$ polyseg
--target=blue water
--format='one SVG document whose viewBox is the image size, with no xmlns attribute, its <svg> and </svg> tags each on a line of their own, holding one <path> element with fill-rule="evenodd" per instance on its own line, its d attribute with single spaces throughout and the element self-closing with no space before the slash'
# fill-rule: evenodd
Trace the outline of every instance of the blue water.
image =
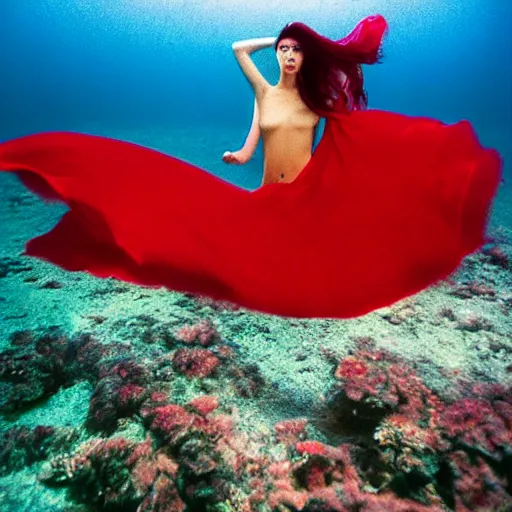
<svg viewBox="0 0 512 512">
<path fill-rule="evenodd" d="M 450 124 L 464 118 L 472 122 L 483 143 L 499 150 L 505 159 L 505 179 L 512 179 L 512 0 L 205 0 L 0 0 L 0 141 L 40 131 L 68 130 L 127 137 L 172 153 L 240 186 L 254 188 L 261 183 L 262 147 L 245 167 L 224 165 L 221 154 L 242 146 L 251 122 L 254 96 L 234 57 L 231 42 L 256 37 L 276 36 L 286 23 L 298 20 L 333 39 L 344 37 L 364 16 L 379 13 L 387 18 L 390 30 L 385 40 L 383 64 L 364 67 L 370 108 L 437 118 Z M 5 350 L 12 332 L 55 325 L 87 331 L 119 349 L 119 358 L 134 359 L 149 368 L 146 387 L 172 385 L 169 399 L 183 404 L 204 391 L 221 397 L 222 412 L 241 409 L 241 426 L 259 436 L 261 426 L 305 415 L 332 446 L 360 427 L 352 409 L 347 423 L 355 423 L 348 434 L 336 423 L 321 425 L 331 406 L 323 402 L 334 370 L 323 360 L 326 353 L 344 355 L 358 337 L 375 336 L 381 347 L 416 360 L 433 389 L 456 394 L 456 374 L 475 382 L 511 382 L 510 271 L 474 258 L 458 279 L 492 286 L 492 297 L 480 288 L 469 298 L 438 291 L 389 316 L 374 312 L 369 320 L 300 323 L 281 318 L 266 318 L 215 308 L 159 290 L 141 289 L 64 271 L 48 263 L 20 256 L 25 241 L 52 228 L 64 206 L 42 206 L 7 173 L 0 173 L 0 343 Z M 38 481 L 42 459 L 52 459 L 48 451 L 31 465 L 32 446 L 22 430 L 11 443 L 4 433 L 13 427 L 42 425 L 71 426 L 82 434 L 94 389 L 112 376 L 87 382 L 87 364 L 76 373 L 60 371 L 75 356 L 70 344 L 55 365 L 59 385 L 40 391 L 52 378 L 34 351 L 23 335 L 0 355 L 0 424 L 0 512 L 106 510 L 100 507 L 73 508 L 66 489 L 83 485 L 68 482 L 56 490 Z M 168 364 L 178 345 L 169 346 L 169 333 L 201 315 L 213 318 L 222 328 L 225 343 L 236 352 L 236 364 L 242 365 L 244 353 L 265 376 L 262 395 L 245 396 L 254 382 L 236 371 L 200 385 L 170 373 Z M 278 66 L 272 48 L 253 53 L 256 64 L 271 83 L 278 81 Z M 509 183 L 502 187 L 496 226 L 512 228 L 511 188 Z M 119 422 L 118 434 L 143 440 L 149 431 L 134 413 L 128 423 Z M 16 402 L 17 378 L 24 384 L 19 416 L 8 417 L 2 407 L 9 392 L 9 402 Z M 512 256 L 510 238 L 497 229 L 504 251 Z M 119 399 L 104 386 L 105 410 L 111 400 L 119 406 Z M 67 444 L 59 445 L 57 436 L 55 454 L 66 458 Z M 92 347 L 82 359 L 100 357 Z M 498 487 L 492 480 L 487 490 L 491 496 Z M 30 351 L 30 360 L 24 367 L 23 352 Z"/>
<path fill-rule="evenodd" d="M 253 94 L 233 55 L 231 44 L 234 40 L 276 35 L 287 22 L 299 19 L 330 38 L 341 38 L 364 16 L 380 12 L 388 19 L 390 29 L 384 47 L 384 64 L 365 68 L 370 107 L 435 117 L 450 123 L 465 118 L 473 122 L 484 143 L 498 148 L 506 158 L 512 145 L 512 4 L 509 0 L 432 0 L 425 2 L 410 0 L 361 0 L 290 2 L 272 2 L 235 0 L 96 0 L 3 0 L 0 11 L 0 140 L 43 130 L 77 130 L 92 131 L 91 126 L 146 130 L 156 126 L 189 129 L 199 126 L 215 126 L 211 142 L 216 151 L 239 149 L 250 125 Z M 277 82 L 278 68 L 272 49 L 253 53 L 254 59 L 269 81 Z M 236 179 L 241 170 L 219 163 L 219 153 L 211 154 L 212 172 Z M 261 147 L 249 166 L 254 184 L 259 182 L 261 169 Z M 240 135 L 217 149 L 215 141 L 224 128 Z M 183 156 L 192 161 L 197 157 L 191 152 Z"/>
</svg>

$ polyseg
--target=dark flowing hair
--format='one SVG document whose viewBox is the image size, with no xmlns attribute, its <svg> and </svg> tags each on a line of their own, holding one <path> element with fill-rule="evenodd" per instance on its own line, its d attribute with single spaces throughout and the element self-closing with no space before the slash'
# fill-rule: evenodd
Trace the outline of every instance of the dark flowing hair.
<svg viewBox="0 0 512 512">
<path fill-rule="evenodd" d="M 277 37 L 274 48 L 277 52 L 279 41 L 285 38 L 296 38 L 302 48 L 304 59 L 297 81 L 299 92 L 303 100 L 309 108 L 318 114 L 323 115 L 330 111 L 349 110 L 361 110 L 367 108 L 367 95 L 365 90 L 361 65 L 380 62 L 382 55 L 382 40 L 387 30 L 387 22 L 380 14 L 362 19 L 350 34 L 339 40 L 332 40 L 319 34 L 301 22 L 293 22 L 286 25 Z"/>
</svg>

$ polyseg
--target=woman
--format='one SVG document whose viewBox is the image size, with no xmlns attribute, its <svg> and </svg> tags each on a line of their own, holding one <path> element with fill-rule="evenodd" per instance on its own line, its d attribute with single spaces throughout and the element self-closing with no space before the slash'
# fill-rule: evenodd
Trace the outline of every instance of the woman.
<svg viewBox="0 0 512 512">
<path fill-rule="evenodd" d="M 276 86 L 271 86 L 259 72 L 248 55 L 256 50 L 270 46 L 276 42 L 278 38 L 264 38 L 233 43 L 233 48 L 239 64 L 253 87 L 256 94 L 252 125 L 243 148 L 235 153 L 227 152 L 222 157 L 226 163 L 246 163 L 252 156 L 262 133 L 263 137 L 264 157 L 263 185 L 276 182 L 288 183 L 294 180 L 310 159 L 313 145 L 315 129 L 321 117 L 311 111 L 301 98 L 297 82 L 304 58 L 301 46 L 297 40 L 287 37 L 280 37 L 276 53 L 280 71 L 280 79 Z"/>
<path fill-rule="evenodd" d="M 387 26 L 385 20 L 380 15 L 365 19 L 366 27 L 372 26 L 371 37 L 367 31 L 367 41 L 356 51 L 348 45 L 353 39 L 352 34 L 346 38 L 338 41 L 334 52 L 328 53 L 321 36 L 302 23 L 289 23 L 276 38 L 262 38 L 236 42 L 232 46 L 239 64 L 255 92 L 255 99 L 252 124 L 243 148 L 235 152 L 224 152 L 223 159 L 226 163 L 243 164 L 250 160 L 256 148 L 261 134 L 263 134 L 264 160 L 263 184 L 293 181 L 310 159 L 315 133 L 320 117 L 316 112 L 325 108 L 332 109 L 334 92 L 346 101 L 348 97 L 345 92 L 349 82 L 343 68 L 353 74 L 353 91 L 357 96 L 359 107 L 366 106 L 367 99 L 363 89 L 363 78 L 359 63 L 372 64 L 378 59 L 380 41 Z M 281 76 L 275 86 L 270 85 L 256 67 L 250 57 L 251 52 L 273 46 L 275 50 Z M 310 58 L 306 60 L 306 68 L 303 72 L 304 52 L 299 40 L 289 37 L 294 35 L 303 41 Z M 329 86 L 322 95 L 319 86 L 325 83 Z"/>
<path fill-rule="evenodd" d="M 235 54 L 256 96 L 254 123 L 261 127 L 265 152 L 264 186 L 250 192 L 220 179 L 188 163 L 140 146 L 103 137 L 70 133 L 37 134 L 0 144 L 0 169 L 15 172 L 27 187 L 48 199 L 64 201 L 71 208 L 53 230 L 28 242 L 25 254 L 42 258 L 69 270 L 85 270 L 99 277 L 111 276 L 136 283 L 204 294 L 268 313 L 299 317 L 354 317 L 393 303 L 432 285 L 455 271 L 463 258 L 484 244 L 488 213 L 501 177 L 501 159 L 495 150 L 482 148 L 467 121 L 449 126 L 435 120 L 367 109 L 360 64 L 376 63 L 387 22 L 379 15 L 363 19 L 347 37 L 334 42 L 300 23 L 288 24 L 274 42 L 282 72 L 278 85 L 269 86 L 248 55 L 263 42 L 234 44 Z M 327 118 L 322 138 L 311 156 L 313 132 L 320 116 Z M 251 151 L 224 155 L 225 161 L 242 161 L 250 155 Z M 254 130 L 248 148 L 254 148 L 257 138 Z"/>
</svg>

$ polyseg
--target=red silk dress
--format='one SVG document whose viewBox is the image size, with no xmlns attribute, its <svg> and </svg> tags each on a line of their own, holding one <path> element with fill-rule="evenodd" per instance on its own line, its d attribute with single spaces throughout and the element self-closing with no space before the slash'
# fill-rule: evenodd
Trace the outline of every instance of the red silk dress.
<svg viewBox="0 0 512 512">
<path fill-rule="evenodd" d="M 483 148 L 468 121 L 449 125 L 433 119 L 375 110 L 360 110 L 327 114 L 324 134 L 309 162 L 293 183 L 274 183 L 249 192 L 184 161 L 135 144 L 98 136 L 66 132 L 40 133 L 0 143 L 0 170 L 15 172 L 28 188 L 47 199 L 65 202 L 70 209 L 52 230 L 27 242 L 25 254 L 46 260 L 71 271 L 86 271 L 98 277 L 111 277 L 148 286 L 163 286 L 173 290 L 202 294 L 233 302 L 253 310 L 284 316 L 346 318 L 360 316 L 423 290 L 455 272 L 464 257 L 479 249 L 486 241 L 488 215 L 501 178 L 502 162 L 496 150 Z"/>
</svg>

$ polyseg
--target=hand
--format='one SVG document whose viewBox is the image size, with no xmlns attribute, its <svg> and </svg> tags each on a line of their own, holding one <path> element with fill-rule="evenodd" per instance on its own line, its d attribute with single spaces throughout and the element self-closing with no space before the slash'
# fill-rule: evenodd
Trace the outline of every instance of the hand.
<svg viewBox="0 0 512 512">
<path fill-rule="evenodd" d="M 222 159 L 225 163 L 238 164 L 245 164 L 248 160 L 248 159 L 241 151 L 229 152 L 231 151 L 227 151 L 223 154 Z"/>
</svg>

